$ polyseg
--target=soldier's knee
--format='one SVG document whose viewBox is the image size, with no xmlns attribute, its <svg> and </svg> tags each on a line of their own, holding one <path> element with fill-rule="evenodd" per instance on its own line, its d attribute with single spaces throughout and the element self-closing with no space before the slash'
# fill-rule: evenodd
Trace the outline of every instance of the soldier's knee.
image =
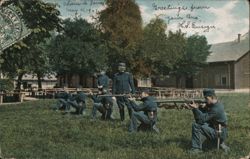
<svg viewBox="0 0 250 159">
<path fill-rule="evenodd" d="M 120 111 L 124 111 L 124 107 L 123 106 L 119 106 L 119 109 Z"/>
<path fill-rule="evenodd" d="M 195 122 L 192 123 L 192 128 L 199 129 L 201 128 L 201 125 Z"/>
<path fill-rule="evenodd" d="M 138 117 L 140 116 L 140 113 L 133 111 L 132 114 L 133 116 Z"/>
</svg>

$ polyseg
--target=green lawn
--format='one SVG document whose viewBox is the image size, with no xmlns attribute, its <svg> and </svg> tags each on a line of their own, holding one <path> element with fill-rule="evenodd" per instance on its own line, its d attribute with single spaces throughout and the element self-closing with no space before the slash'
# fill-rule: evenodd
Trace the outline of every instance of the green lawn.
<svg viewBox="0 0 250 159">
<path fill-rule="evenodd" d="M 249 94 L 225 94 L 220 96 L 221 101 L 225 104 L 225 108 L 229 119 L 229 136 L 227 143 L 231 149 L 230 154 L 224 154 L 223 152 L 214 150 L 206 150 L 204 154 L 194 156 L 187 153 L 190 147 L 191 133 L 191 125 L 193 121 L 193 116 L 191 111 L 187 110 L 167 110 L 163 109 L 159 110 L 159 119 L 158 126 L 161 132 L 160 135 L 142 132 L 135 134 L 128 134 L 126 125 L 121 124 L 118 119 L 113 122 L 97 121 L 91 121 L 89 117 L 90 111 L 90 105 L 87 112 L 88 117 L 81 117 L 73 115 L 64 115 L 60 112 L 51 111 L 50 107 L 56 100 L 43 100 L 25 103 L 17 105 L 0 106 L 0 143 L 4 156 L 9 157 L 14 157 L 18 159 L 88 159 L 137 159 L 141 159 L 162 158 L 167 159 L 200 158 L 215 159 L 220 158 L 224 159 L 235 158 L 239 158 L 247 155 L 250 151 L 250 107 L 248 106 Z M 116 107 L 114 117 L 119 118 Z"/>
</svg>

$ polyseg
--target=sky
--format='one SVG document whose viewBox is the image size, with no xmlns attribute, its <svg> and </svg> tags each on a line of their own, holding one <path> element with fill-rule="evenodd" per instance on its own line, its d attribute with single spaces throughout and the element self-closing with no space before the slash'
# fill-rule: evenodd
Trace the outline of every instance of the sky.
<svg viewBox="0 0 250 159">
<path fill-rule="evenodd" d="M 159 17 L 165 20 L 167 24 L 167 28 L 166 32 L 170 31 L 175 31 L 180 29 L 184 32 L 189 36 L 195 34 L 201 35 L 205 35 L 207 39 L 210 44 L 225 42 L 230 41 L 237 39 L 238 34 L 243 35 L 249 31 L 249 4 L 247 0 L 135 0 L 138 5 L 140 9 L 144 25 L 148 24 L 152 18 Z M 93 22 L 95 20 L 91 17 L 95 16 L 98 11 L 105 9 L 105 5 L 104 0 L 46 0 L 46 1 L 58 4 L 58 9 L 60 10 L 62 18 L 74 18 L 75 16 L 79 16 L 85 19 L 89 22 Z"/>
</svg>

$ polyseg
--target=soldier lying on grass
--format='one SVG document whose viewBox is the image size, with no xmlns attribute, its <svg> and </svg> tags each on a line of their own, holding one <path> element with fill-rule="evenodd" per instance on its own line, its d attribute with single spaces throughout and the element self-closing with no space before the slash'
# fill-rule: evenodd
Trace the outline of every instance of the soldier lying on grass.
<svg viewBox="0 0 250 159">
<path fill-rule="evenodd" d="M 58 94 L 57 97 L 59 98 L 56 104 L 57 105 L 54 105 L 52 109 L 55 110 L 60 110 L 69 111 L 70 107 L 68 103 L 67 102 L 72 98 L 72 94 L 68 92 L 62 92 Z"/>
</svg>

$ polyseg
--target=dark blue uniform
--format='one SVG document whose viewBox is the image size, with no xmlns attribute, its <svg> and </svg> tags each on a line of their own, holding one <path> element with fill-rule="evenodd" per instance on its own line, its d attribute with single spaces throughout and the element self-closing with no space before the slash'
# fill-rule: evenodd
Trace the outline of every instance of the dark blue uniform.
<svg viewBox="0 0 250 159">
<path fill-rule="evenodd" d="M 222 144 L 225 140 L 227 136 L 227 118 L 225 113 L 223 104 L 222 104 L 218 102 L 208 107 L 207 111 L 202 111 L 197 108 L 196 108 L 192 110 L 194 115 L 195 121 L 192 126 L 192 148 L 195 149 L 202 149 L 202 143 L 207 139 L 216 143 L 218 137 L 217 132 L 219 123 L 222 126 L 221 141 Z"/>
<path fill-rule="evenodd" d="M 69 100 L 73 97 L 72 96 L 71 94 L 66 92 L 61 92 L 63 93 L 59 93 L 57 96 L 57 98 L 59 98 L 57 103 L 55 107 L 53 109 L 57 110 L 61 109 L 59 110 L 64 110 L 68 111 L 70 108 L 70 107 L 67 102 Z"/>
<path fill-rule="evenodd" d="M 150 96 L 143 98 L 142 99 L 143 104 L 137 105 L 135 102 L 131 101 L 131 104 L 133 108 L 135 111 L 132 112 L 131 121 L 129 128 L 130 133 L 131 132 L 134 132 L 138 130 L 137 121 L 140 121 L 141 123 L 140 127 L 148 128 L 157 132 L 159 132 L 158 128 L 156 127 L 157 113 L 157 103 L 156 103 L 154 98 Z"/>
<path fill-rule="evenodd" d="M 112 93 L 115 94 L 130 94 L 130 93 L 134 94 L 135 92 L 135 88 L 133 80 L 132 74 L 131 74 L 127 72 L 120 72 L 115 74 L 113 81 Z M 123 121 L 125 118 L 125 116 L 124 107 L 127 106 L 129 114 L 130 118 L 131 117 L 132 109 L 130 102 L 127 97 L 117 97 L 117 103 L 119 108 L 121 120 Z"/>
<path fill-rule="evenodd" d="M 78 93 L 72 98 L 68 101 L 68 104 L 75 108 L 76 110 L 76 114 L 83 114 L 83 112 L 86 108 L 86 102 L 85 104 L 86 96 L 83 92 L 80 92 Z"/>
<path fill-rule="evenodd" d="M 102 114 L 102 117 L 101 117 L 103 120 L 107 119 L 111 119 L 112 110 L 113 102 L 111 97 L 101 97 L 97 95 L 92 95 L 91 98 L 92 98 L 94 103 L 93 105 L 92 114 L 92 118 L 94 119 L 96 118 L 96 114 L 97 110 Z"/>
<path fill-rule="evenodd" d="M 97 85 L 98 87 L 102 86 L 102 88 L 108 90 L 109 86 L 109 77 L 108 76 L 104 74 L 105 75 L 99 75 L 97 78 Z"/>
</svg>

